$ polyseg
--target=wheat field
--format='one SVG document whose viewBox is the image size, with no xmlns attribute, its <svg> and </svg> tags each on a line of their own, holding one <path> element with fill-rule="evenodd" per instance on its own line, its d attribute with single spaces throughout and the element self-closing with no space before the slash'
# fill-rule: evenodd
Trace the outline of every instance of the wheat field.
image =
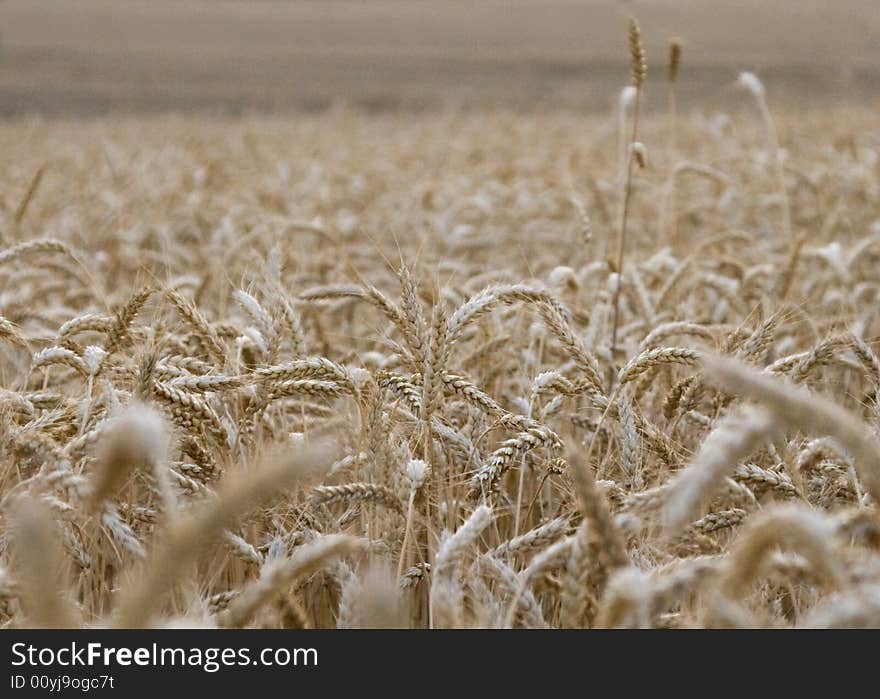
<svg viewBox="0 0 880 699">
<path fill-rule="evenodd" d="M 631 24 L 632 77 L 610 117 L 494 110 L 369 114 L 344 108 L 291 118 L 118 117 L 76 121 L 25 118 L 0 123 L 0 146 L 8 164 L 0 175 L 0 337 L 4 347 L 0 364 L 0 622 L 4 627 L 535 628 L 880 626 L 880 446 L 879 433 L 880 146 L 875 113 L 846 105 L 806 113 L 773 108 L 773 89 L 748 72 L 739 77 L 740 108 L 725 114 L 675 110 L 677 56 L 644 110 L 644 58 L 638 28 Z"/>
</svg>

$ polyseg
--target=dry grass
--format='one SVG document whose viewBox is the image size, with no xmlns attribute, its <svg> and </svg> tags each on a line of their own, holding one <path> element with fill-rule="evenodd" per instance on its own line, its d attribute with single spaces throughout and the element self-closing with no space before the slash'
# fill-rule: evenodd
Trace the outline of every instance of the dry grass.
<svg viewBox="0 0 880 699">
<path fill-rule="evenodd" d="M 5 344 L 0 365 L 0 622 L 5 626 L 91 626 L 428 627 L 795 626 L 880 625 L 880 443 L 878 437 L 880 247 L 878 134 L 873 114 L 842 108 L 815 115 L 774 115 L 772 95 L 748 75 L 741 80 L 758 108 L 729 115 L 647 114 L 639 126 L 639 167 L 633 167 L 634 126 L 625 113 L 602 122 L 568 114 L 533 116 L 493 113 L 370 117 L 346 111 L 288 120 L 117 119 L 87 123 L 24 121 L 0 125 L 0 144 L 8 164 L 0 180 L 0 340 Z M 626 230 L 626 267 L 608 261 Z"/>
</svg>

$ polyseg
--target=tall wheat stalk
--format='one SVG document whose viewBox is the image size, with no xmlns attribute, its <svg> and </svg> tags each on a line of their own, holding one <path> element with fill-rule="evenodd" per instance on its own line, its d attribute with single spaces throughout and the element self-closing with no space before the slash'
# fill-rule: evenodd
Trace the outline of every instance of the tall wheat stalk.
<svg viewBox="0 0 880 699">
<path fill-rule="evenodd" d="M 628 219 L 632 192 L 632 184 L 635 160 L 634 148 L 637 141 L 641 95 L 647 71 L 647 66 L 640 28 L 635 18 L 630 17 L 628 27 L 628 40 L 631 68 L 631 85 L 636 89 L 633 105 L 632 123 L 629 141 L 627 145 L 626 170 L 621 207 L 617 252 L 614 273 L 616 277 L 613 293 L 613 312 L 610 347 L 613 353 L 617 345 L 617 337 L 619 321 L 621 287 L 623 283 L 624 261 L 625 257 Z"/>
</svg>

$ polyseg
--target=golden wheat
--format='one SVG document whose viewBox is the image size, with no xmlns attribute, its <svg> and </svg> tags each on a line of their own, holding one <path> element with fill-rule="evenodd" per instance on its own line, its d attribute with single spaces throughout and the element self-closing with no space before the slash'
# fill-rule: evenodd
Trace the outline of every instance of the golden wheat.
<svg viewBox="0 0 880 699">
<path fill-rule="evenodd" d="M 119 118 L 80 122 L 8 121 L 0 129 L 10 167 L 0 175 L 0 340 L 0 626 L 398 627 L 824 627 L 880 625 L 880 359 L 880 245 L 877 128 L 873 114 L 848 105 L 815 114 L 770 113 L 769 89 L 751 72 L 738 79 L 760 108 L 707 116 L 677 112 L 674 90 L 686 83 L 680 40 L 670 42 L 666 75 L 670 113 L 652 104 L 641 31 L 634 19 L 627 28 L 631 76 L 616 113 L 606 120 L 570 113 L 363 114 L 340 108 L 318 117 L 217 119 Z"/>
</svg>

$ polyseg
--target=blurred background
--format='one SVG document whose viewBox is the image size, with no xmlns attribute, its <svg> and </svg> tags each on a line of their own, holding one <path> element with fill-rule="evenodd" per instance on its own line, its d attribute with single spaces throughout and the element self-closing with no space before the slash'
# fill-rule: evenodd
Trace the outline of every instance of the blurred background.
<svg viewBox="0 0 880 699">
<path fill-rule="evenodd" d="M 730 85 L 740 70 L 757 71 L 776 99 L 807 106 L 832 101 L 874 102 L 880 93 L 880 6 L 873 0 L 423 0 L 0 0 L 0 114 L 92 115 L 113 112 L 203 112 L 227 114 L 324 109 L 340 100 L 366 110 L 431 109 L 441 106 L 495 106 L 540 110 L 561 108 L 607 109 L 628 77 L 624 19 L 631 12 L 641 21 L 649 59 L 648 102 L 653 84 L 660 104 L 667 41 L 677 35 L 686 41 L 679 94 L 685 105 L 742 98 Z"/>
</svg>

